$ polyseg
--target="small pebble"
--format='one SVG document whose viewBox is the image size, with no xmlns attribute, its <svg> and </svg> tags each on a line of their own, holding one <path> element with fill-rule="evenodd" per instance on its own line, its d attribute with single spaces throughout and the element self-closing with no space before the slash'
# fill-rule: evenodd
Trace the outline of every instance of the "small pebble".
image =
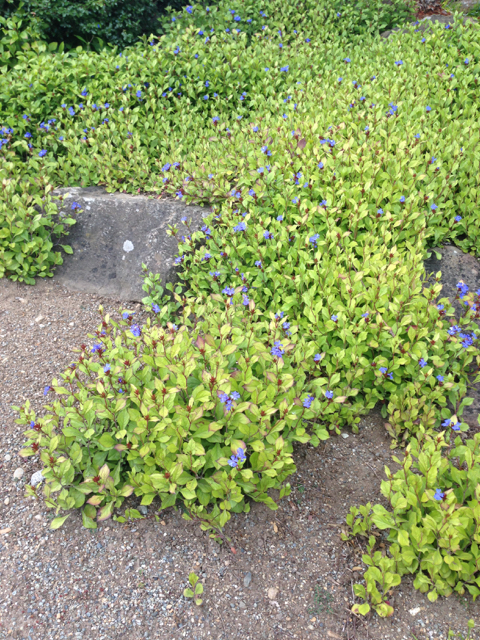
<svg viewBox="0 0 480 640">
<path fill-rule="evenodd" d="M 22 478 L 24 474 L 24 470 L 20 467 L 16 469 L 14 473 L 14 478 L 16 479 L 20 479 Z"/>
<path fill-rule="evenodd" d="M 249 587 L 250 585 L 252 580 L 252 576 L 251 572 L 247 572 L 244 577 L 244 585 L 245 587 Z"/>
<path fill-rule="evenodd" d="M 142 515 L 146 516 L 148 512 L 148 510 L 146 506 L 142 505 L 138 507 L 138 510 Z"/>
<path fill-rule="evenodd" d="M 274 587 L 270 587 L 268 590 L 267 595 L 270 600 L 274 600 L 276 597 L 278 592 L 278 588 Z"/>
</svg>

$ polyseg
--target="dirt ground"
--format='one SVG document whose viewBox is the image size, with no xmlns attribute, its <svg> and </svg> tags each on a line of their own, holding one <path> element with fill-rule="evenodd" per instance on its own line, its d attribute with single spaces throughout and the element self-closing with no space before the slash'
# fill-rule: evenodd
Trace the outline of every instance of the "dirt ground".
<svg viewBox="0 0 480 640">
<path fill-rule="evenodd" d="M 144 520 L 122 525 L 109 520 L 93 531 L 82 528 L 79 514 L 72 514 L 60 531 L 48 530 L 51 515 L 42 505 L 24 497 L 24 485 L 39 467 L 36 459 L 23 460 L 17 455 L 24 439 L 10 407 L 30 398 L 37 410 L 42 406 L 44 386 L 73 360 L 72 351 L 97 327 L 99 303 L 114 314 L 122 305 L 85 294 L 73 294 L 50 280 L 31 288 L 2 280 L 0 290 L 0 637 L 39 640 L 71 638 L 122 639 L 257 639 L 438 640 L 447 639 L 449 630 L 466 633 L 468 619 L 480 620 L 480 602 L 455 596 L 432 603 L 413 588 L 411 579 L 404 579 L 394 598 L 395 615 L 389 619 L 360 620 L 348 613 L 353 602 L 352 585 L 360 576 L 361 548 L 341 541 L 340 532 L 350 505 L 381 500 L 380 481 L 391 454 L 382 418 L 377 411 L 361 421 L 360 434 L 345 433 L 322 444 L 318 449 L 301 445 L 295 454 L 298 471 L 291 479 L 293 491 L 276 512 L 254 503 L 250 514 L 234 515 L 226 531 L 237 554 L 209 539 L 199 528 L 171 509 L 160 515 L 161 521 L 155 522 L 153 504 Z M 205 588 L 203 604 L 199 608 L 181 595 L 191 570 L 199 576 Z M 17 467 L 24 470 L 22 479 L 13 479 Z"/>
</svg>

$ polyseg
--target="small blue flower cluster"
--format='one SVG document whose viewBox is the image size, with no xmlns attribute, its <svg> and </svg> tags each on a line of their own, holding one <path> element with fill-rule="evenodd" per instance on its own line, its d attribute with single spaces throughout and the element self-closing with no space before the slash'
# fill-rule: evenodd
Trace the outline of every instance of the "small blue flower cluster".
<svg viewBox="0 0 480 640">
<path fill-rule="evenodd" d="M 225 405 L 225 410 L 228 414 L 230 412 L 233 406 L 233 402 L 240 399 L 240 394 L 235 391 L 228 395 L 223 392 L 219 392 L 218 396 L 221 402 L 221 403 Z"/>
<path fill-rule="evenodd" d="M 228 464 L 233 468 L 239 467 L 238 466 L 238 464 L 241 463 L 245 462 L 246 458 L 245 452 L 244 452 L 243 448 L 238 448 L 237 453 L 231 456 L 229 460 L 228 459 Z"/>
</svg>

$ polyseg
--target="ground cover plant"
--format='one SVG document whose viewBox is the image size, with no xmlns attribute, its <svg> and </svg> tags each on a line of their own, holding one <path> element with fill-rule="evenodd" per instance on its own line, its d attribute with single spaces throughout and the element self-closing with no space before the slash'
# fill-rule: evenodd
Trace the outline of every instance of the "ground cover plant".
<svg viewBox="0 0 480 640">
<path fill-rule="evenodd" d="M 166 3 L 161 0 L 131 0 L 127 3 L 111 0 L 96 2 L 92 0 L 27 0 L 23 1 L 9 0 L 0 0 L 0 16 L 7 18 L 14 16 L 22 20 L 25 26 L 29 25 L 37 31 L 40 38 L 48 42 L 62 43 L 68 47 L 76 46 L 84 44 L 99 49 L 109 45 L 126 46 L 135 43 L 143 33 L 150 34 L 153 26 L 164 12 L 173 6 L 177 10 L 188 3 L 184 0 L 172 0 Z"/>
<path fill-rule="evenodd" d="M 171 229 L 180 241 L 176 261 L 183 284 L 166 299 L 153 274 L 145 280 L 152 319 L 141 327 L 127 309 L 119 323 L 105 316 L 97 333 L 68 370 L 44 390 L 50 401 L 45 417 L 38 418 L 26 403 L 20 410 L 19 423 L 29 426 L 24 454 L 40 456 L 45 483 L 29 492 L 42 493 L 59 515 L 53 526 L 61 526 L 71 508 L 82 508 L 84 526 L 95 527 L 98 520 L 140 516 L 137 510 L 117 511 L 132 492 L 146 505 L 160 497 L 162 508 L 177 505 L 217 536 L 233 512 L 248 510 L 251 498 L 275 508 L 278 498 L 289 492 L 288 477 L 294 470 L 294 442 L 317 442 L 350 425 L 355 430 L 361 416 L 380 403 L 395 445 L 420 442 L 426 456 L 432 442 L 449 443 L 456 432 L 463 438 L 451 455 L 462 460 L 457 468 L 443 457 L 441 483 L 431 474 L 413 504 L 403 494 L 419 475 L 397 478 L 394 491 L 408 526 L 401 530 L 382 512 L 391 543 L 389 556 L 369 554 L 373 568 L 357 595 L 368 600 L 356 610 L 365 614 L 372 603 L 380 615 L 392 614 L 387 595 L 403 573 L 418 572 L 418 587 L 443 596 L 463 584 L 476 597 L 478 589 L 478 497 L 469 490 L 456 497 L 466 516 L 451 525 L 460 537 L 452 564 L 441 558 L 439 537 L 401 559 L 406 533 L 423 527 L 454 505 L 452 496 L 440 503 L 433 488 L 446 496 L 453 484 L 470 488 L 478 473 L 478 461 L 469 463 L 461 447 L 478 447 L 476 440 L 465 440 L 464 408 L 470 404 L 469 385 L 478 378 L 480 294 L 459 281 L 457 297 L 464 311 L 456 317 L 450 300 L 441 297 L 440 274 L 428 279 L 422 264 L 429 251 L 447 241 L 474 253 L 479 242 L 478 198 L 478 88 L 480 32 L 476 25 L 440 25 L 424 33 L 415 28 L 382 41 L 376 32 L 393 24 L 390 9 L 378 3 L 375 20 L 364 3 L 305 2 L 301 14 L 273 2 L 261 9 L 246 1 L 239 10 L 221 4 L 211 10 L 194 4 L 172 20 L 166 34 L 122 51 L 54 53 L 33 42 L 5 57 L 10 70 L 0 80 L 2 131 L 1 165 L 4 205 L 29 182 L 46 198 L 54 186 L 101 184 L 112 190 L 174 196 L 214 207 L 201 232 Z M 1 229 L 0 263 L 6 276 L 31 282 L 40 249 L 12 240 L 26 224 L 13 217 Z M 43 262 L 54 261 L 53 245 Z"/>
</svg>

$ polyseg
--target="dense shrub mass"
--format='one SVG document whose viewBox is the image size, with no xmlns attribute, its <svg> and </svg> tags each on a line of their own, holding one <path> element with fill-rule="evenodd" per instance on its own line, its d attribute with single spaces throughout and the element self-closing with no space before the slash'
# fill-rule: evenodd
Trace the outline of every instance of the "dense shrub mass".
<svg viewBox="0 0 480 640">
<path fill-rule="evenodd" d="M 110 190 L 163 194 L 214 206 L 201 232 L 171 230 L 180 240 L 177 264 L 184 284 L 170 301 L 160 295 L 153 274 L 146 279 L 153 319 L 142 328 L 127 311 L 119 324 L 106 317 L 91 344 L 83 346 L 77 362 L 44 392 L 53 396 L 45 417 L 38 419 L 28 404 L 20 409 L 19 423 L 30 425 L 23 455 L 41 455 L 47 504 L 59 511 L 82 507 L 85 527 L 110 516 L 133 491 L 147 505 L 158 495 L 163 507 L 179 504 L 206 529 L 223 527 L 231 512 L 248 510 L 248 497 L 277 506 L 268 488 L 288 494 L 294 441 L 316 443 L 330 432 L 355 425 L 378 402 L 396 444 L 415 437 L 424 445 L 442 429 L 448 449 L 468 430 L 461 417 L 480 364 L 476 322 L 480 316 L 480 292 L 470 292 L 466 282 L 457 285 L 464 312 L 456 319 L 451 301 L 441 298 L 440 273 L 427 280 L 422 263 L 429 249 L 448 241 L 474 252 L 479 242 L 478 188 L 480 33 L 477 25 L 438 26 L 424 33 L 415 28 L 382 41 L 375 32 L 391 20 L 391 9 L 378 2 L 373 16 L 364 2 L 301 2 L 301 12 L 284 3 L 270 2 L 263 10 L 245 0 L 241 8 L 189 6 L 172 21 L 165 35 L 121 51 L 54 53 L 40 43 L 14 52 L 15 62 L 0 81 L 3 201 L 11 222 L 2 222 L 0 264 L 6 276 L 30 282 L 33 274 L 48 275 L 49 258 L 39 260 L 40 247 L 26 245 L 20 233 L 33 236 L 25 195 L 13 214 L 9 202 L 28 185 L 46 198 L 52 185 L 103 185 Z M 389 586 L 380 591 L 371 579 L 370 601 L 381 615 L 392 614 L 385 602 Z M 420 585 L 447 594 L 445 567 Z M 418 518 L 435 510 L 431 484 L 421 487 L 420 503 L 430 502 Z M 474 565 L 468 577 L 449 585 L 480 580 Z M 373 562 L 390 575 L 387 564 L 372 551 Z M 477 514 L 471 492 L 462 497 Z M 419 506 L 407 501 L 406 512 Z"/>
<path fill-rule="evenodd" d="M 167 2 L 160 0 L 129 0 L 125 2 L 118 0 L 104 0 L 100 2 L 93 0 L 0 0 L 0 17 L 9 18 L 14 15 L 22 16 L 25 24 L 37 28 L 41 38 L 51 42 L 64 43 L 69 47 L 85 43 L 97 48 L 105 43 L 122 47 L 134 44 L 142 35 L 157 31 L 156 24 L 169 7 L 178 9 L 187 4 L 187 0 L 171 0 Z"/>
</svg>

